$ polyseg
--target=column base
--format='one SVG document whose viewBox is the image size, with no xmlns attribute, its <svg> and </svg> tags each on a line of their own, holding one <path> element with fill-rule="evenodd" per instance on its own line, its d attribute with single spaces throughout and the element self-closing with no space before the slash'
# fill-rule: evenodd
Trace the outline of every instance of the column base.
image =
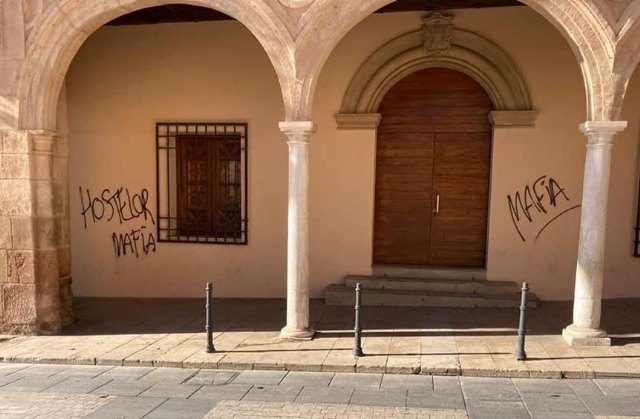
<svg viewBox="0 0 640 419">
<path fill-rule="evenodd" d="M 305 329 L 301 329 L 285 327 L 280 331 L 280 340 L 312 340 L 315 334 L 315 330 L 310 328 Z"/>
<path fill-rule="evenodd" d="M 572 324 L 563 329 L 562 336 L 569 345 L 574 346 L 611 346 L 611 340 L 607 335 L 606 331 L 599 329 L 591 329 L 578 326 Z"/>
</svg>

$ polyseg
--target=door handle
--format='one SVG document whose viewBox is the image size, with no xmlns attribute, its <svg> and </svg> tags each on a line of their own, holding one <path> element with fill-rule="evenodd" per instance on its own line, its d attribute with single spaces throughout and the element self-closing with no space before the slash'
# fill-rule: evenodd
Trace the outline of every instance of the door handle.
<svg viewBox="0 0 640 419">
<path fill-rule="evenodd" d="M 438 214 L 439 213 L 440 205 L 440 195 L 438 194 L 436 194 L 435 199 L 435 205 L 432 211 L 434 214 Z"/>
</svg>

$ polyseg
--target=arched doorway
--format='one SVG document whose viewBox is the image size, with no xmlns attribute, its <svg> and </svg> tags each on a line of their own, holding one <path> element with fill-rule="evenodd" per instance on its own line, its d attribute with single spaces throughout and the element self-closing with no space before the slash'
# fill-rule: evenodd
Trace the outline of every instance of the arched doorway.
<svg viewBox="0 0 640 419">
<path fill-rule="evenodd" d="M 491 154 L 491 126 L 487 117 L 492 108 L 491 98 L 475 80 L 463 73 L 445 68 L 429 68 L 412 73 L 393 86 L 385 96 L 379 108 L 382 117 L 377 136 L 373 262 L 379 264 L 423 265 L 463 267 L 484 267 L 486 259 L 486 244 Z"/>
</svg>

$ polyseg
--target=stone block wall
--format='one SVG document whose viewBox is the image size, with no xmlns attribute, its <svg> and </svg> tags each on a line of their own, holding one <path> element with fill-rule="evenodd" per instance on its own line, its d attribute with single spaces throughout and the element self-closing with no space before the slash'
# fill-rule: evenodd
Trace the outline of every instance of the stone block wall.
<svg viewBox="0 0 640 419">
<path fill-rule="evenodd" d="M 0 203 L 0 274 L 0 332 L 29 332 L 36 329 L 35 280 L 35 270 L 33 244 L 33 233 L 31 188 L 30 181 L 29 140 L 27 133 L 5 130 L 0 132 Z"/>
</svg>

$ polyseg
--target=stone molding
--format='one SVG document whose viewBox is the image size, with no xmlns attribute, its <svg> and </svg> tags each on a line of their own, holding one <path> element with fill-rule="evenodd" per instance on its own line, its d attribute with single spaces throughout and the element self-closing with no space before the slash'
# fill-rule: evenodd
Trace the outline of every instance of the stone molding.
<svg viewBox="0 0 640 419">
<path fill-rule="evenodd" d="M 488 116 L 490 122 L 494 128 L 502 128 L 535 127 L 535 122 L 539 113 L 537 110 L 509 110 L 505 111 L 491 111 Z"/>
<path fill-rule="evenodd" d="M 520 71 L 508 54 L 492 41 L 475 33 L 461 29 L 452 27 L 450 31 L 450 39 L 447 48 L 439 48 L 437 54 L 428 51 L 425 45 L 425 28 L 395 38 L 373 53 L 362 65 L 352 79 L 346 91 L 339 113 L 336 117 L 339 129 L 352 129 L 345 121 L 355 119 L 343 115 L 364 114 L 375 114 L 384 96 L 394 84 L 408 75 L 425 68 L 442 67 L 460 71 L 475 79 L 488 93 L 497 111 L 533 111 L 528 89 Z M 523 123 L 534 114 L 530 114 L 526 117 L 521 116 Z"/>
<path fill-rule="evenodd" d="M 338 129 L 343 130 L 376 130 L 378 127 L 382 117 L 381 113 L 358 113 L 354 114 L 340 113 L 335 115 Z"/>
</svg>

